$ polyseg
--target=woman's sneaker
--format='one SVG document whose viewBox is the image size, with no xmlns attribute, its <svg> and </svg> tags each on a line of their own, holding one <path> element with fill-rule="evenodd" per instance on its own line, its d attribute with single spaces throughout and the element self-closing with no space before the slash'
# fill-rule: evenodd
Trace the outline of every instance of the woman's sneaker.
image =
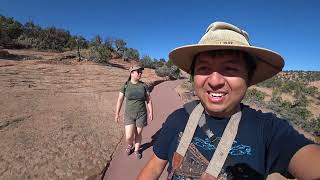
<svg viewBox="0 0 320 180">
<path fill-rule="evenodd" d="M 132 149 L 133 146 L 132 145 L 128 145 L 126 149 L 125 150 L 126 154 L 129 156 L 131 153 L 132 155 L 133 147 Z"/>
<path fill-rule="evenodd" d="M 134 151 L 135 154 L 137 159 L 141 159 L 142 157 L 142 153 L 141 155 L 140 151 Z"/>
</svg>

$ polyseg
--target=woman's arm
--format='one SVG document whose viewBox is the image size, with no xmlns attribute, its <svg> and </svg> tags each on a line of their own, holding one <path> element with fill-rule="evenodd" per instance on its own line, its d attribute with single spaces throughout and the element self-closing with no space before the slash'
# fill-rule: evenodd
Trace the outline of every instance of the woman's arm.
<svg viewBox="0 0 320 180">
<path fill-rule="evenodd" d="M 137 180 L 157 180 L 161 175 L 167 163 L 167 161 L 159 158 L 155 155 L 153 154 L 151 158 L 146 165 L 139 174 L 137 178 Z"/>
<path fill-rule="evenodd" d="M 153 119 L 153 107 L 150 94 L 148 92 L 147 99 L 147 105 L 149 113 L 149 116 L 148 114 L 149 118 L 148 116 L 149 120 L 152 121 Z"/>
<path fill-rule="evenodd" d="M 119 115 L 122 105 L 124 98 L 124 94 L 121 92 L 120 91 L 118 98 L 116 106 L 115 117 L 115 122 L 119 122 L 120 117 Z"/>
</svg>

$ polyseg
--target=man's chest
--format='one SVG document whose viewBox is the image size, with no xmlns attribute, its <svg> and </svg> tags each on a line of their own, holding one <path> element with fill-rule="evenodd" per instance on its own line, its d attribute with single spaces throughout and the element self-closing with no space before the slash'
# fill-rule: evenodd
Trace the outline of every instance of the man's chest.
<svg viewBox="0 0 320 180">
<path fill-rule="evenodd" d="M 249 174 L 257 179 L 261 178 L 264 171 L 263 158 L 262 159 L 263 154 L 257 145 L 256 138 L 248 139 L 236 138 L 233 143 L 223 167 L 219 176 L 223 177 L 224 176 L 232 177 L 237 176 L 245 176 Z M 180 168 L 175 171 L 175 177 L 178 179 L 199 179 L 202 174 L 206 169 L 218 145 L 221 138 L 221 134 L 217 134 L 217 138 L 215 142 L 213 142 L 199 129 L 197 129 L 184 157 Z M 180 142 L 180 138 L 182 133 L 176 138 L 177 144 Z"/>
</svg>

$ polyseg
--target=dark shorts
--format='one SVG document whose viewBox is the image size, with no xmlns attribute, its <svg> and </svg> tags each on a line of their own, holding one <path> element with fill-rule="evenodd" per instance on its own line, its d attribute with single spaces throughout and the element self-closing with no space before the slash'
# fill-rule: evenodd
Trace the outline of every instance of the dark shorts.
<svg viewBox="0 0 320 180">
<path fill-rule="evenodd" d="M 124 125 L 128 125 L 135 124 L 137 128 L 138 127 L 143 127 L 147 126 L 147 112 L 141 112 L 131 113 L 125 112 L 124 119 Z"/>
</svg>

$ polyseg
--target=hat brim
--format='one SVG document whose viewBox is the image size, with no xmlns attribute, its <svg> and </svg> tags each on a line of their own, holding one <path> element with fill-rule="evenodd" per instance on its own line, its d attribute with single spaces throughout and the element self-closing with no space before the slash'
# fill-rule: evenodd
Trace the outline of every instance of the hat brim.
<svg viewBox="0 0 320 180">
<path fill-rule="evenodd" d="M 200 53 L 203 52 L 217 50 L 238 50 L 246 52 L 251 55 L 254 59 L 256 63 L 256 69 L 252 76 L 251 80 L 249 85 L 253 85 L 263 81 L 275 75 L 282 70 L 284 65 L 284 61 L 282 57 L 277 53 L 270 50 L 253 46 L 229 45 L 214 45 L 196 44 L 194 45 L 190 45 L 179 47 L 174 49 L 169 53 L 169 57 L 177 67 L 190 74 L 191 72 L 191 66 L 195 56 Z"/>
<path fill-rule="evenodd" d="M 144 70 L 144 68 L 142 67 L 138 68 L 135 68 L 131 70 L 130 69 L 130 73 L 133 71 L 140 70 Z"/>
</svg>

